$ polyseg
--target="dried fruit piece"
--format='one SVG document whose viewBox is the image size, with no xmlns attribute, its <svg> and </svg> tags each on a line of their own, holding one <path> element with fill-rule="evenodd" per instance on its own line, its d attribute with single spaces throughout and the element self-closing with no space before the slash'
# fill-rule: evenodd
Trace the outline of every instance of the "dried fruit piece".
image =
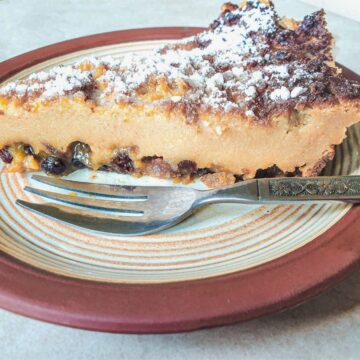
<svg viewBox="0 0 360 360">
<path fill-rule="evenodd" d="M 113 159 L 111 162 L 111 167 L 116 171 L 120 173 L 129 174 L 133 172 L 134 172 L 135 168 L 134 169 L 134 164 L 127 151 L 126 150 L 122 150 L 117 153 L 117 154 Z"/>
<path fill-rule="evenodd" d="M 96 170 L 98 171 L 109 172 L 113 169 L 108 165 L 102 165 L 101 167 Z"/>
<path fill-rule="evenodd" d="M 25 155 L 30 155 L 34 156 L 35 155 L 35 151 L 34 150 L 31 146 L 27 144 L 23 144 L 22 146 L 23 152 L 24 150 Z"/>
<path fill-rule="evenodd" d="M 49 156 L 43 160 L 41 164 L 41 166 L 42 170 L 49 174 L 54 175 L 60 175 L 64 173 L 66 169 L 66 165 L 64 161 L 60 158 L 55 157 L 53 156 Z"/>
<path fill-rule="evenodd" d="M 4 147 L 6 148 L 0 149 L 0 157 L 3 162 L 7 164 L 9 164 L 13 161 L 13 157 L 11 153 L 10 152 L 8 147 Z"/>
<path fill-rule="evenodd" d="M 81 142 L 76 142 L 71 146 L 72 156 L 71 163 L 77 168 L 91 167 L 90 166 L 90 157 L 91 149 L 89 145 Z"/>
<path fill-rule="evenodd" d="M 283 172 L 275 165 L 272 166 L 266 169 L 258 169 L 256 173 L 255 178 L 273 178 L 279 176 L 283 176 Z"/>
<path fill-rule="evenodd" d="M 197 172 L 197 165 L 194 161 L 188 160 L 183 160 L 178 163 L 178 170 L 181 175 L 195 175 Z"/>
<path fill-rule="evenodd" d="M 199 176 L 200 177 L 205 175 L 214 173 L 214 171 L 209 168 L 199 168 L 197 171 L 197 176 Z"/>
</svg>

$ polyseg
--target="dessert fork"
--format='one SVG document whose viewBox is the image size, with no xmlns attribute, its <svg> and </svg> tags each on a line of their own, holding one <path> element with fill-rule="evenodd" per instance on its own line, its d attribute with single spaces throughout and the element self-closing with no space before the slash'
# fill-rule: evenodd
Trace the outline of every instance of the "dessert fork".
<svg viewBox="0 0 360 360">
<path fill-rule="evenodd" d="M 17 199 L 16 203 L 25 208 L 54 219 L 80 227 L 97 231 L 127 236 L 150 234 L 170 227 L 180 222 L 191 215 L 196 210 L 208 204 L 221 203 L 259 204 L 341 201 L 346 202 L 360 202 L 360 176 L 319 177 L 307 178 L 281 178 L 259 179 L 245 181 L 223 188 L 208 190 L 197 190 L 189 187 L 171 186 L 126 186 L 90 183 L 80 182 L 34 175 L 32 179 L 45 184 L 74 192 L 67 195 L 26 186 L 25 190 L 43 197 L 76 206 L 67 206 L 56 203 L 34 203 Z M 77 193 L 91 195 L 86 197 Z"/>
</svg>

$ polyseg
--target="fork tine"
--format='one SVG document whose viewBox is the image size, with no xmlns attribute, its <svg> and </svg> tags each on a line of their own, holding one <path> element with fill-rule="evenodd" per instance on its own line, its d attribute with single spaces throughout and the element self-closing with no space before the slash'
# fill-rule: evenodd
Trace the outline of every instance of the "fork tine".
<svg viewBox="0 0 360 360">
<path fill-rule="evenodd" d="M 154 232 L 168 227 L 174 223 L 172 222 L 148 222 L 145 217 L 135 216 L 124 216 L 108 217 L 98 213 L 94 214 L 86 211 L 52 203 L 40 204 L 33 203 L 17 199 L 16 203 L 21 206 L 36 213 L 70 224 L 83 228 L 86 228 L 91 230 L 115 234 L 127 236 L 142 235 Z"/>
<path fill-rule="evenodd" d="M 59 201 L 66 203 L 100 210 L 111 211 L 133 214 L 143 215 L 144 211 L 140 209 L 142 208 L 146 202 L 142 201 L 119 201 L 96 199 L 60 194 L 39 189 L 26 186 L 24 190 L 43 197 Z"/>
<path fill-rule="evenodd" d="M 53 178 L 37 175 L 33 175 L 31 178 L 42 183 L 53 186 L 72 191 L 81 192 L 81 193 L 98 195 L 106 197 L 118 198 L 145 199 L 147 198 L 147 191 L 155 187 L 137 186 L 122 186 L 118 185 L 102 184 L 90 183 L 67 180 Z"/>
</svg>

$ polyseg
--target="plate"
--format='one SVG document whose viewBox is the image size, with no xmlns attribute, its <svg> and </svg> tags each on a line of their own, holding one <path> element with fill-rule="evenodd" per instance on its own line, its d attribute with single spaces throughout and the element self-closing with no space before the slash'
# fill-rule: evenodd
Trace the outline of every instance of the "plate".
<svg viewBox="0 0 360 360">
<path fill-rule="evenodd" d="M 225 204 L 208 206 L 189 219 L 175 227 L 158 234 L 128 238 L 94 233 L 62 224 L 29 212 L 14 205 L 17 198 L 33 201 L 42 201 L 38 196 L 22 192 L 23 187 L 31 182 L 29 175 L 1 173 L 0 179 L 0 306 L 11 311 L 38 319 L 70 326 L 103 331 L 137 333 L 177 332 L 242 321 L 284 309 L 303 301 L 331 286 L 358 267 L 360 262 L 359 222 L 360 208 L 342 204 L 329 204 L 249 206 Z M 42 48 L 6 61 L 0 64 L 0 82 L 23 78 L 33 72 L 43 70 L 58 64 L 72 63 L 83 57 L 109 55 L 120 57 L 129 52 L 147 52 L 158 46 L 198 32 L 200 28 L 154 28 L 113 32 L 76 39 Z M 325 174 L 359 174 L 360 126 L 354 126 L 349 130 L 347 140 L 336 149 L 336 158 L 326 167 Z M 168 182 L 150 178 L 134 179 L 128 176 L 116 174 L 96 174 L 86 169 L 67 176 L 71 179 L 122 184 L 143 184 L 169 185 Z M 355 74 L 345 69 L 347 77 L 358 78 Z M 190 186 L 201 187 L 199 182 Z"/>
</svg>

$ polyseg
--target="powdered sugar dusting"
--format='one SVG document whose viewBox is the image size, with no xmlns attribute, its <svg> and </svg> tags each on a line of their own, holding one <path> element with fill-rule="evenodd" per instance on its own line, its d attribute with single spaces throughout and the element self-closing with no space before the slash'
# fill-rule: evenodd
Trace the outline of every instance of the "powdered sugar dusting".
<svg viewBox="0 0 360 360">
<path fill-rule="evenodd" d="M 49 71 L 31 75 L 27 80 L 11 83 L 0 89 L 0 94 L 14 94 L 20 97 L 31 97 L 42 100 L 66 95 L 70 96 L 80 91 L 85 92 L 88 88 L 104 90 L 92 92 L 92 98 L 98 105 L 105 105 L 110 101 L 139 100 L 141 87 L 152 79 L 156 82 L 164 81 L 168 86 L 159 97 L 157 103 L 170 101 L 176 104 L 194 104 L 203 109 L 213 111 L 239 111 L 248 116 L 258 116 L 259 107 L 256 103 L 256 99 L 261 99 L 262 103 L 278 103 L 302 97 L 307 91 L 306 87 L 297 84 L 302 79 L 311 79 L 316 75 L 306 70 L 302 63 L 294 60 L 284 64 L 273 61 L 269 41 L 279 29 L 277 16 L 272 6 L 268 6 L 257 0 L 249 0 L 244 9 L 234 6 L 213 23 L 209 30 L 196 36 L 179 41 L 176 45 L 158 49 L 147 55 L 130 54 L 121 59 L 109 57 L 86 59 L 72 66 L 60 66 Z M 186 91 L 180 91 L 180 82 L 186 87 Z M 104 69 L 98 74 L 99 67 Z"/>
<path fill-rule="evenodd" d="M 75 91 L 84 89 L 93 82 L 92 75 L 90 72 L 82 71 L 71 66 L 59 66 L 52 69 L 48 72 L 41 72 L 33 74 L 26 80 L 10 83 L 0 89 L 0 94 L 14 94 L 20 97 L 26 96 L 31 97 L 35 97 L 40 94 L 39 99 L 48 99 L 60 96 L 63 96 Z"/>
<path fill-rule="evenodd" d="M 44 91 L 42 95 L 45 98 L 49 98 L 57 96 L 64 96 L 66 93 L 75 89 L 79 89 L 83 88 L 86 84 L 91 84 L 92 80 L 91 74 L 69 67 L 57 67 L 49 72 L 49 76 L 48 80 L 44 83 Z"/>
<path fill-rule="evenodd" d="M 293 88 L 293 89 L 290 94 L 291 98 L 295 98 L 302 94 L 306 92 L 306 88 L 297 86 L 298 87 Z"/>
<path fill-rule="evenodd" d="M 271 100 L 275 101 L 288 100 L 290 97 L 290 92 L 286 87 L 282 86 L 281 88 L 275 89 L 275 90 L 271 92 L 269 96 Z"/>
</svg>

